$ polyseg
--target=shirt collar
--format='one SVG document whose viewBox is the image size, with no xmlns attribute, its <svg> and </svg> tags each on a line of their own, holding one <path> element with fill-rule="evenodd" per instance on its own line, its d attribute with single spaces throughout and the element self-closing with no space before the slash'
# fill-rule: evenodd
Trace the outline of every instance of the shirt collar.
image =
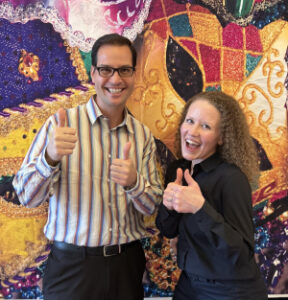
<svg viewBox="0 0 288 300">
<path fill-rule="evenodd" d="M 193 172 L 194 174 L 198 173 L 200 169 L 207 173 L 216 168 L 223 160 L 220 155 L 220 154 L 216 152 L 209 157 L 203 161 L 199 163 L 194 165 Z M 189 160 L 182 159 L 180 165 L 183 169 L 189 169 L 190 172 L 191 168 L 192 161 L 187 161 Z"/>
<path fill-rule="evenodd" d="M 92 96 L 87 103 L 86 106 L 87 111 L 89 119 L 92 125 L 93 124 L 94 124 L 98 118 L 99 118 L 104 115 L 103 114 L 100 109 L 95 100 L 94 101 L 94 97 Z M 132 119 L 132 117 L 129 112 L 127 108 L 125 106 L 124 113 L 124 117 L 123 122 L 122 122 L 116 127 L 119 127 L 126 126 L 127 128 L 130 133 L 134 134 L 133 124 Z"/>
<path fill-rule="evenodd" d="M 219 154 L 219 153 L 216 152 L 209 157 L 200 163 L 199 164 L 203 171 L 207 172 L 207 173 L 216 168 L 223 160 Z"/>
</svg>

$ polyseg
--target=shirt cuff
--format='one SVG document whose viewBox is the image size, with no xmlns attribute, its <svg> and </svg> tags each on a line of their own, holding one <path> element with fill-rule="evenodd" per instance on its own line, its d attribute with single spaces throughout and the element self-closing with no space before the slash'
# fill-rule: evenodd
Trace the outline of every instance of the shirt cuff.
<svg viewBox="0 0 288 300">
<path fill-rule="evenodd" d="M 179 214 L 178 212 L 174 210 L 175 209 L 170 210 L 162 204 L 161 207 L 162 212 L 163 216 L 163 220 L 164 219 L 171 216 L 175 216 Z"/>
<path fill-rule="evenodd" d="M 134 198 L 138 198 L 144 191 L 145 189 L 145 185 L 144 178 L 142 176 L 141 177 L 137 171 L 137 176 L 136 183 L 132 188 L 126 187 L 124 187 L 124 190 L 130 195 Z"/>
<path fill-rule="evenodd" d="M 59 167 L 57 166 L 53 167 L 48 164 L 45 158 L 45 154 L 46 148 L 40 155 L 37 160 L 36 165 L 37 166 L 35 166 L 40 175 L 44 178 L 47 178 L 52 175 L 51 174 L 59 169 Z"/>
</svg>

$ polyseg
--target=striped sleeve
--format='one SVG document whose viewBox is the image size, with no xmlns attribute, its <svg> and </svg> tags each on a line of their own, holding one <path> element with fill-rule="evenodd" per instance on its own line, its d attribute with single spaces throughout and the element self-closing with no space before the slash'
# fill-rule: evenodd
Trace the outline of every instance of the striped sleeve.
<svg viewBox="0 0 288 300">
<path fill-rule="evenodd" d="M 45 156 L 45 152 L 48 141 L 56 121 L 55 116 L 51 116 L 41 128 L 35 137 L 28 151 L 20 169 L 17 173 L 13 180 L 13 186 L 22 205 L 29 207 L 35 207 L 39 205 L 49 198 L 49 197 L 53 192 L 53 182 L 57 181 L 60 172 L 58 167 L 50 167 L 46 161 Z"/>
<path fill-rule="evenodd" d="M 143 150 L 143 156 L 139 158 L 142 162 L 141 163 L 141 168 L 137 173 L 137 181 L 135 186 L 131 190 L 126 191 L 128 195 L 132 200 L 135 207 L 138 211 L 145 215 L 149 215 L 153 214 L 156 206 L 161 202 L 162 196 L 162 189 L 160 177 L 157 169 L 156 156 L 156 145 L 153 137 L 150 131 L 144 128 L 145 134 L 147 138 L 147 142 Z"/>
</svg>

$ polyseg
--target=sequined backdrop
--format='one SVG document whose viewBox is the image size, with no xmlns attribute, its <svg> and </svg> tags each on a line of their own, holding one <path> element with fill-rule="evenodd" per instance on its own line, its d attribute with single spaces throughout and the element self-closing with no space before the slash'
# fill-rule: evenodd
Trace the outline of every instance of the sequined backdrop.
<svg viewBox="0 0 288 300">
<path fill-rule="evenodd" d="M 100 0 L 42 1 L 24 0 L 0 1 L 0 241 L 0 294 L 5 298 L 42 298 L 41 281 L 50 245 L 41 232 L 47 215 L 47 205 L 29 210 L 20 206 L 11 184 L 12 178 L 17 171 L 33 138 L 44 121 L 61 106 L 68 108 L 86 102 L 95 91 L 89 80 L 90 52 L 94 40 L 104 33 L 117 32 L 133 40 L 139 52 L 136 87 L 128 103 L 128 108 L 134 116 L 150 127 L 156 139 L 159 157 L 159 170 L 164 172 L 168 162 L 174 159 L 174 135 L 179 115 L 184 104 L 191 96 L 203 90 L 221 90 L 234 96 L 240 103 L 248 119 L 252 135 L 258 150 L 261 170 L 259 187 L 254 187 L 253 198 L 257 261 L 265 278 L 270 294 L 288 295 L 288 247 L 287 234 L 288 213 L 287 98 L 288 80 L 287 74 L 288 52 L 288 3 L 283 0 L 249 0 L 245 1 L 209 0 L 115 0 L 110 1 Z M 146 219 L 148 237 L 142 241 L 147 260 L 147 269 L 143 283 L 146 297 L 171 296 L 180 273 L 170 252 L 170 241 L 159 236 L 154 224 L 154 216 Z"/>
</svg>

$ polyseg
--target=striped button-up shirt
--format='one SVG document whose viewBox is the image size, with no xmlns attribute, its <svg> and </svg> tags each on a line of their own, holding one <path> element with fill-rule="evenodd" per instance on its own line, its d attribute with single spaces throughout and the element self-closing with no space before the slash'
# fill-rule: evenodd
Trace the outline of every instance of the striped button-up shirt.
<svg viewBox="0 0 288 300">
<path fill-rule="evenodd" d="M 156 148 L 154 139 L 149 129 L 134 118 L 125 109 L 125 116 L 123 122 L 113 129 L 109 129 L 109 120 L 102 113 L 92 97 L 86 104 L 67 110 L 67 126 L 76 129 L 78 139 L 73 154 L 63 157 L 57 167 L 50 167 L 45 160 L 45 152 L 48 142 L 53 130 L 57 124 L 57 114 L 50 117 L 41 128 L 33 141 L 21 167 L 13 180 L 13 184 L 20 201 L 25 207 L 36 207 L 48 199 L 49 203 L 48 219 L 43 231 L 50 241 L 62 241 L 78 245 L 93 246 L 120 244 L 139 239 L 146 235 L 143 217 L 153 213 L 155 207 L 161 200 L 162 190 L 155 157 Z M 123 148 L 127 141 L 131 141 L 130 156 L 137 171 L 137 184 L 129 190 L 110 180 L 110 166 L 114 158 L 123 158 Z"/>
</svg>

